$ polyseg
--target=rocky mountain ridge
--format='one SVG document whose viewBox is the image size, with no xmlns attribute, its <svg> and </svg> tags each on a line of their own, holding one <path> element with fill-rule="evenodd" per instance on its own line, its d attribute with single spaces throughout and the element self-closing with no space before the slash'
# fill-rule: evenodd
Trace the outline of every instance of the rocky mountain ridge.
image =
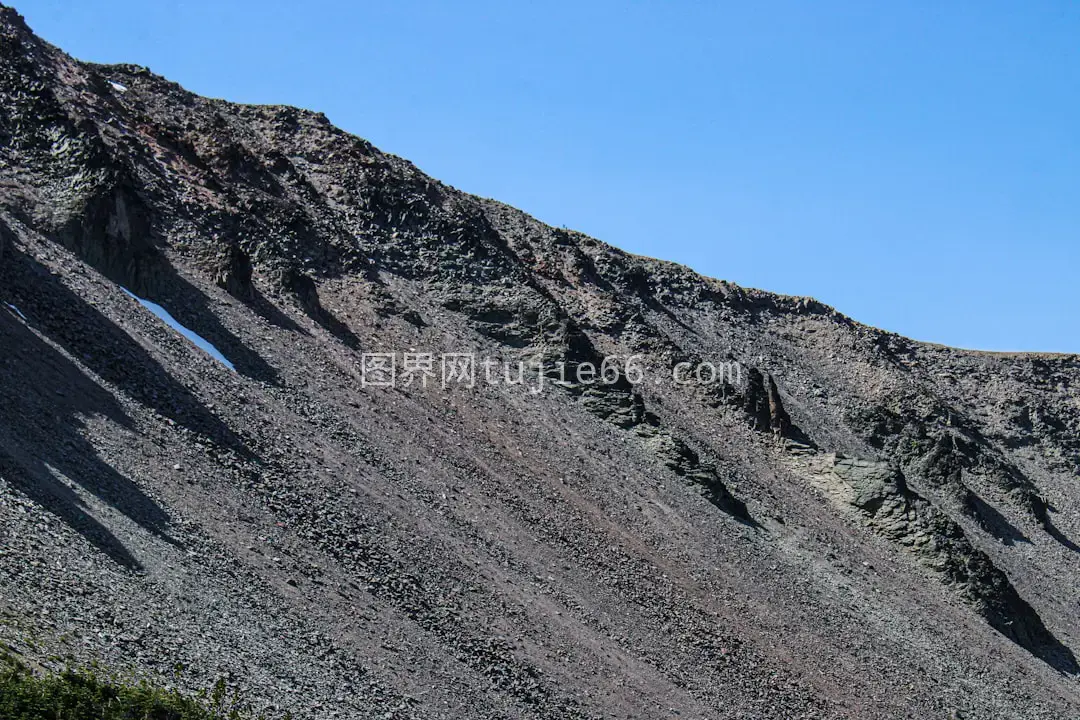
<svg viewBox="0 0 1080 720">
<path fill-rule="evenodd" d="M 0 478 L 0 607 L 4 641 L 28 658 L 96 660 L 194 690 L 226 677 L 260 706 L 304 717 L 762 717 L 1069 717 L 1080 713 L 1076 679 L 1080 440 L 1080 359 L 1070 356 L 977 353 L 923 344 L 861 325 L 812 299 L 779 296 L 703 277 L 675 264 L 629 255 L 580 233 L 549 227 L 510 207 L 456 191 L 307 111 L 200 98 L 141 67 L 79 63 L 35 36 L 13 9 L 0 7 Z M 508 383 L 376 387 L 366 382 L 364 354 L 408 352 L 542 361 L 549 375 L 543 393 Z M 158 304 L 230 359 L 234 373 L 177 334 L 123 291 Z M 707 362 L 739 370 L 715 383 L 672 383 L 675 366 Z M 578 370 L 614 357 L 623 371 L 613 382 L 582 382 Z M 633 356 L 645 381 L 633 382 L 624 363 Z"/>
</svg>

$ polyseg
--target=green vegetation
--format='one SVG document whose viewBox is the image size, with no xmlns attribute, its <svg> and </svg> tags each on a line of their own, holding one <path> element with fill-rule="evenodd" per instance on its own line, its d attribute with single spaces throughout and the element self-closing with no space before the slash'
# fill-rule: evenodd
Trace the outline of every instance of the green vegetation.
<svg viewBox="0 0 1080 720">
<path fill-rule="evenodd" d="M 33 673 L 27 666 L 10 655 L 0 652 L 0 717 L 4 720 L 249 720 L 254 717 L 241 706 L 237 698 L 229 698 L 224 681 L 219 681 L 210 692 L 197 699 L 181 695 L 177 690 L 164 690 L 145 683 L 131 684 L 112 679 L 102 679 L 89 670 L 67 670 L 61 673 L 40 675 Z"/>
</svg>

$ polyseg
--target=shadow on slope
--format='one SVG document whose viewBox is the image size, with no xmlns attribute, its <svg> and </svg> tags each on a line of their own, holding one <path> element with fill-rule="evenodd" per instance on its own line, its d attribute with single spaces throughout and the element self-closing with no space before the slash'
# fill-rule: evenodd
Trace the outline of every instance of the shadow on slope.
<svg viewBox="0 0 1080 720">
<path fill-rule="evenodd" d="M 1064 547 L 1073 552 L 1080 553 L 1080 547 L 1076 543 L 1066 536 L 1061 531 L 1052 521 L 1049 516 L 1049 512 L 1056 512 L 1056 509 L 1047 502 L 1045 511 L 1040 516 L 1040 521 L 1043 528 L 1051 537 Z"/>
<path fill-rule="evenodd" d="M 1030 539 L 1025 536 L 1022 531 L 1013 524 L 999 511 L 968 488 L 962 500 L 962 509 L 964 513 L 975 520 L 981 528 L 993 536 L 1007 546 L 1012 546 L 1018 543 L 1031 543 Z"/>
<path fill-rule="evenodd" d="M 77 365 L 23 324 L 6 308 L 0 312 L 0 345 L 3 349 L 0 383 L 0 472 L 13 486 L 78 532 L 89 542 L 120 564 L 136 570 L 140 565 L 112 532 L 89 513 L 76 492 L 57 477 L 63 475 L 157 536 L 175 544 L 166 531 L 170 516 L 138 487 L 102 460 L 82 432 L 81 417 L 99 415 L 128 428 L 132 424 L 114 397 L 84 374 Z"/>
<path fill-rule="evenodd" d="M 15 251 L 4 261 L 0 276 L 0 300 L 14 304 L 28 317 L 30 325 L 78 359 L 103 379 L 115 385 L 131 397 L 177 423 L 222 445 L 250 456 L 239 438 L 192 393 L 172 377 L 138 342 L 99 311 L 69 289 L 46 268 L 25 254 Z"/>
</svg>

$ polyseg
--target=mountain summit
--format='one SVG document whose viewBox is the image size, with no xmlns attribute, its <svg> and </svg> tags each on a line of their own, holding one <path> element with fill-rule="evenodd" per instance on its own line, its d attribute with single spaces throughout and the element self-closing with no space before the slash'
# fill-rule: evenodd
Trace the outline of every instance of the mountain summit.
<svg viewBox="0 0 1080 720">
<path fill-rule="evenodd" d="M 203 99 L 140 66 L 79 63 L 35 36 L 14 10 L 0 6 L 0 612 L 0 640 L 42 668 L 91 663 L 195 692 L 223 678 L 258 708 L 301 718 L 1059 718 L 1079 716 L 1077 596 L 1080 561 L 1080 361 L 1074 356 L 978 353 L 922 344 L 860 324 L 815 301 L 750 290 L 546 225 L 506 205 L 458 192 L 306 110 Z"/>
</svg>

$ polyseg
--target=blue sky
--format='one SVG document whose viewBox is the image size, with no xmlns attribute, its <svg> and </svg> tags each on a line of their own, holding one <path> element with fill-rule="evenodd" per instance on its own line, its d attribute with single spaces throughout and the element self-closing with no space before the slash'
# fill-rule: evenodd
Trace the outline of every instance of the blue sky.
<svg viewBox="0 0 1080 720">
<path fill-rule="evenodd" d="M 334 123 L 412 161 L 428 173 L 463 190 L 509 202 L 550 223 L 579 229 L 627 250 L 681 262 L 711 276 L 779 292 L 814 296 L 861 321 L 924 340 L 980 349 L 1080 352 L 1076 272 L 1080 262 L 1080 2 L 1036 0 L 705 2 L 431 2 L 135 0 L 25 0 L 14 3 L 40 35 L 84 60 L 139 63 L 202 94 L 246 102 L 286 103 L 324 111 Z"/>
</svg>

